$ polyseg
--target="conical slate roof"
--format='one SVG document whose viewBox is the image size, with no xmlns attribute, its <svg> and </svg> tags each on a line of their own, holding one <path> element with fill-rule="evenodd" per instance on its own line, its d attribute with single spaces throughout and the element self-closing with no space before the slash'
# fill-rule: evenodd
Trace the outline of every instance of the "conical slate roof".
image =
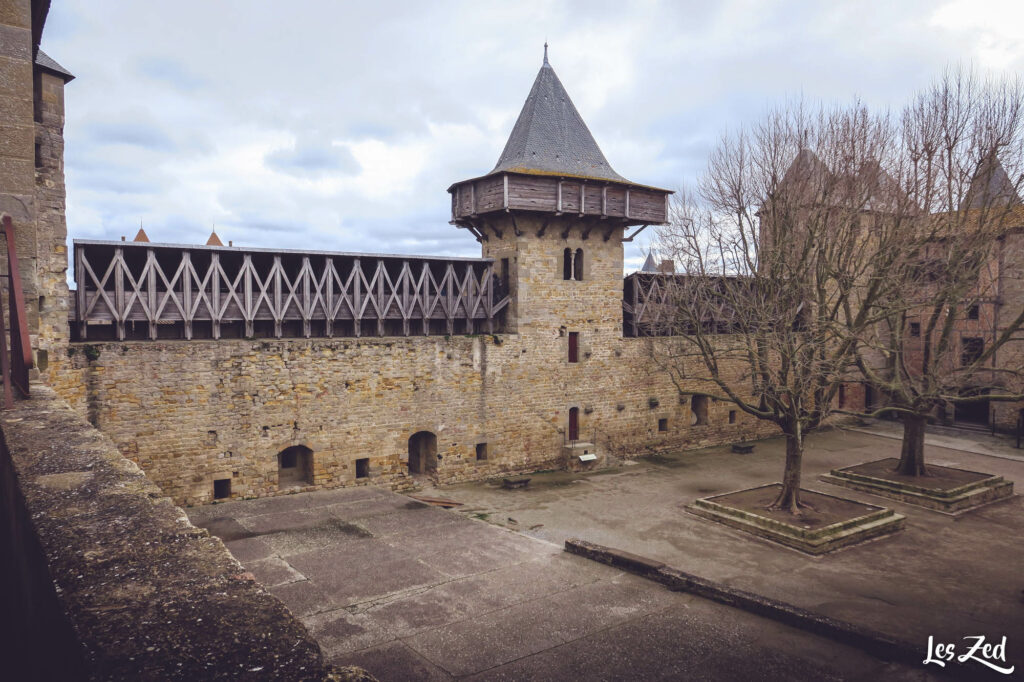
<svg viewBox="0 0 1024 682">
<path fill-rule="evenodd" d="M 653 252 L 649 252 L 649 253 L 640 271 L 644 273 L 659 273 L 660 271 L 658 267 L 653 258 Z"/>
<path fill-rule="evenodd" d="M 595 140 L 548 61 L 545 47 L 544 61 L 499 160 L 492 173 L 505 171 L 533 174 L 563 175 L 628 183 L 628 181 L 613 170 L 598 146 Z"/>
<path fill-rule="evenodd" d="M 1001 163 L 994 156 L 980 165 L 978 173 L 973 179 L 967 195 L 963 201 L 970 203 L 964 208 L 973 209 L 981 208 L 994 204 L 1003 204 L 1016 205 L 1020 204 L 1021 200 L 1013 184 Z"/>
</svg>

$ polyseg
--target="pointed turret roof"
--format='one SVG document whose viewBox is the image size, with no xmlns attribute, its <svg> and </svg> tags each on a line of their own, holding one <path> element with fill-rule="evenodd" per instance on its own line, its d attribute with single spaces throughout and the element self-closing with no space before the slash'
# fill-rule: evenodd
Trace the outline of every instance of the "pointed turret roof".
<svg viewBox="0 0 1024 682">
<path fill-rule="evenodd" d="M 207 246 L 224 246 L 223 242 L 220 239 L 214 229 L 211 234 L 206 243 Z"/>
<path fill-rule="evenodd" d="M 649 252 L 649 253 L 640 271 L 644 273 L 659 273 L 660 271 L 656 263 L 653 258 L 653 252 Z"/>
<path fill-rule="evenodd" d="M 979 165 L 978 172 L 973 179 L 964 201 L 970 203 L 960 208 L 977 209 L 993 204 L 1000 204 L 1017 205 L 1022 202 L 1013 183 L 999 160 L 993 155 Z"/>
<path fill-rule="evenodd" d="M 544 61 L 497 164 L 491 173 L 504 171 L 532 174 L 558 175 L 607 180 L 626 183 L 630 182 L 612 169 L 547 59 L 546 44 Z"/>
<path fill-rule="evenodd" d="M 133 240 L 135 242 L 144 242 L 148 243 L 150 240 L 148 236 L 141 226 L 138 232 Z"/>
</svg>

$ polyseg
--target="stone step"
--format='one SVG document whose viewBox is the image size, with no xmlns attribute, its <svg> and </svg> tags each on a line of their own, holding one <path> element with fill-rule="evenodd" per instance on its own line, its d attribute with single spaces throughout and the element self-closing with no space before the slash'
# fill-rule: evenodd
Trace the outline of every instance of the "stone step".
<svg viewBox="0 0 1024 682">
<path fill-rule="evenodd" d="M 1004 480 L 1001 476 L 995 476 L 954 489 L 957 493 L 949 495 L 950 491 L 932 491 L 916 486 L 905 486 L 899 483 L 871 477 L 853 475 L 839 470 L 819 476 L 819 480 L 850 489 L 896 500 L 948 514 L 958 514 L 1013 496 L 1013 482 Z"/>
</svg>

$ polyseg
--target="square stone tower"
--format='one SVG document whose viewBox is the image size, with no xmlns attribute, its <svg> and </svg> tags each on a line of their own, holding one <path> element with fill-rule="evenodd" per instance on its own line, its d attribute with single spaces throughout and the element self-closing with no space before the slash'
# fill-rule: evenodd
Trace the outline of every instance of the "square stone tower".
<svg viewBox="0 0 1024 682">
<path fill-rule="evenodd" d="M 545 59 L 496 166 L 488 174 L 454 184 L 448 190 L 452 197 L 452 224 L 470 230 L 481 243 L 484 256 L 494 258 L 512 297 L 506 324 L 509 331 L 526 333 L 583 327 L 601 333 L 621 337 L 622 315 L 623 244 L 627 227 L 666 223 L 669 191 L 630 182 L 612 169 L 549 62 L 545 45 Z"/>
</svg>

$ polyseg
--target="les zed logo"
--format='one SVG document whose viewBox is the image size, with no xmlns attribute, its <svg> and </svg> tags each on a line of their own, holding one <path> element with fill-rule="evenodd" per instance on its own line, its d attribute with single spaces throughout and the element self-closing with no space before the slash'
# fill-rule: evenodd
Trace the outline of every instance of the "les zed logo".
<svg viewBox="0 0 1024 682">
<path fill-rule="evenodd" d="M 945 667 L 946 663 L 955 660 L 960 663 L 972 660 L 982 664 L 1002 674 L 1012 674 L 1016 666 L 1002 667 L 992 661 L 998 661 L 1005 664 L 1006 648 L 1006 636 L 1002 636 L 1002 641 L 998 644 L 987 643 L 983 635 L 977 636 L 965 636 L 964 640 L 973 640 L 973 645 L 964 653 L 956 656 L 954 643 L 934 643 L 934 636 L 929 636 L 927 654 L 923 664 L 935 663 L 941 667 Z"/>
</svg>

